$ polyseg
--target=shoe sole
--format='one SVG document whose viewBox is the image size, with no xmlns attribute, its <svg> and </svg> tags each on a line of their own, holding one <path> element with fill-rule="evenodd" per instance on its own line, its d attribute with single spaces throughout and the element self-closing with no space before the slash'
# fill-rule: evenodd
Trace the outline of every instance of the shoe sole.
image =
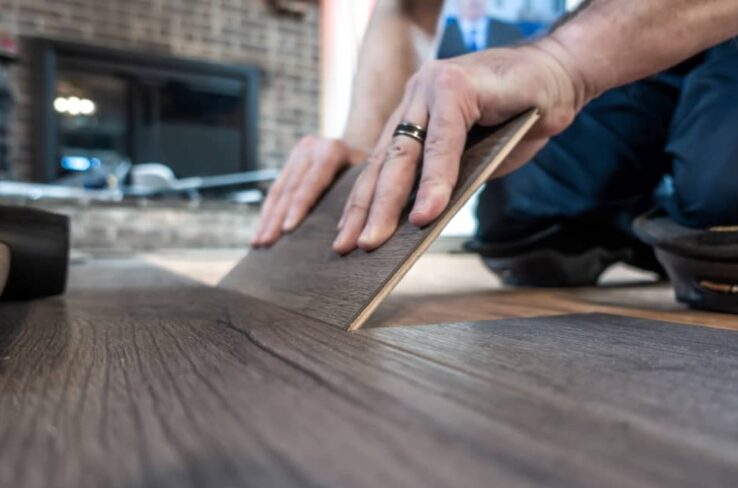
<svg viewBox="0 0 738 488">
<path fill-rule="evenodd" d="M 659 260 L 666 269 L 673 283 L 677 300 L 693 308 L 704 310 L 738 314 L 738 262 L 727 262 L 700 260 L 675 254 L 658 248 L 656 254 Z"/>
</svg>

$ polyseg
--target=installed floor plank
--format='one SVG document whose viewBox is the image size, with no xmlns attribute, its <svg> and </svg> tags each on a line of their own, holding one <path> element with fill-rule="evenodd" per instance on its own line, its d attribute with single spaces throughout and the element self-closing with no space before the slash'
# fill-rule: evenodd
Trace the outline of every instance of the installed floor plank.
<svg viewBox="0 0 738 488">
<path fill-rule="evenodd" d="M 537 111 L 531 111 L 500 127 L 476 143 L 470 143 L 460 162 L 459 178 L 448 207 L 434 223 L 421 230 L 408 222 L 409 207 L 401 217 L 399 229 L 381 248 L 369 253 L 358 249 L 342 257 L 332 251 L 331 245 L 336 235 L 336 227 L 353 184 L 362 168 L 353 168 L 340 178 L 296 231 L 277 242 L 272 248 L 252 251 L 223 281 L 223 286 L 344 329 L 357 330 L 437 236 L 453 216 L 502 162 L 538 118 Z"/>
<path fill-rule="evenodd" d="M 128 262 L 106 266 L 96 264 L 73 267 L 71 292 L 66 297 L 0 307 L 0 486 L 469 486 L 734 485 L 738 480 L 736 375 L 738 360 L 736 333 L 656 324 L 596 316 L 373 330 L 352 334 L 265 303 Z"/>
<path fill-rule="evenodd" d="M 690 309 L 675 301 L 673 287 L 667 282 L 657 282 L 652 274 L 622 265 L 614 266 L 603 275 L 598 286 L 578 288 L 553 288 L 545 289 L 504 287 L 494 274 L 490 273 L 476 254 L 427 253 L 414 267 L 366 323 L 364 327 L 379 327 L 473 321 L 520 317 L 535 317 L 577 313 L 603 313 L 733 330 L 738 330 L 738 316 Z"/>
<path fill-rule="evenodd" d="M 531 319 L 521 319 L 399 328 L 374 329 L 365 333 L 371 337 L 477 376 L 586 405 L 598 411 L 612 413 L 627 421 L 644 425 L 686 445 L 690 443 L 729 446 L 722 453 L 738 464 L 738 333 L 601 314 L 579 314 Z"/>
</svg>

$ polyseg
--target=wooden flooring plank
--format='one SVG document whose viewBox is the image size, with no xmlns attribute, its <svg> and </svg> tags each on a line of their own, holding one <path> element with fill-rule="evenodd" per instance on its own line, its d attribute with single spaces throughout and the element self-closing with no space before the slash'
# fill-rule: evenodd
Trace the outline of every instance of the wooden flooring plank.
<svg viewBox="0 0 738 488">
<path fill-rule="evenodd" d="M 487 451 L 492 458 L 524 453 L 525 458 L 533 457 L 556 472 L 585 474 L 593 484 L 689 484 L 696 481 L 719 484 L 738 479 L 735 460 L 738 439 L 717 439 L 703 443 L 687 442 L 667 429 L 662 431 L 654 430 L 646 418 L 625 409 L 607 410 L 593 402 L 582 405 L 581 397 L 560 395 L 553 391 L 528 387 L 524 378 L 501 381 L 493 371 L 486 375 L 465 370 L 450 362 L 437 350 L 421 356 L 399 342 L 379 341 L 410 355 L 384 350 L 371 341 L 365 346 L 355 340 L 337 348 L 334 340 L 323 340 L 323 347 L 302 359 L 324 363 L 323 368 L 335 367 L 336 351 L 340 351 L 342 388 L 355 386 L 365 378 L 364 347 L 370 347 L 383 367 L 383 374 L 375 374 L 383 388 L 369 396 L 385 406 L 384 413 L 394 417 L 397 405 L 383 400 L 394 380 L 406 379 L 389 391 L 406 405 L 412 384 L 430 390 L 430 394 L 410 398 L 414 413 L 403 418 L 400 425 L 411 425 L 421 418 L 428 423 L 452 421 L 457 436 L 463 431 L 463 438 L 476 443 L 480 450 L 502 445 L 507 446 L 501 451 Z M 439 397 L 468 409 L 488 420 L 468 424 L 459 412 L 443 408 Z M 466 347 L 446 348 L 447 353 L 461 362 L 469 352 Z M 331 336 L 336 333 L 322 326 L 310 332 L 313 342 L 316 334 Z M 354 338 L 374 338 L 376 331 L 365 331 Z M 694 470 L 695 463 L 704 467 L 697 476 Z M 300 327 L 291 331 L 305 333 L 307 329 Z M 718 420 L 718 428 L 728 423 Z M 546 378 L 543 374 L 539 381 L 545 384 Z M 275 333 L 272 327 L 264 333 Z M 574 484 L 575 477 L 565 482 Z"/>
<path fill-rule="evenodd" d="M 575 400 L 596 410 L 610 411 L 652 430 L 668 435 L 685 444 L 726 446 L 724 453 L 738 466 L 738 332 L 704 328 L 602 314 L 580 314 L 530 319 L 509 319 L 496 321 L 367 330 L 365 334 L 408 351 L 475 375 L 543 394 Z"/>
<path fill-rule="evenodd" d="M 136 264 L 129 274 L 119 267 L 73 266 L 71 291 L 66 297 L 0 306 L 0 486 L 469 486 L 654 486 L 735 485 L 738 474 L 729 408 L 734 411 L 734 357 L 726 336 L 682 337 L 658 327 L 648 343 L 640 326 L 626 329 L 615 321 L 573 317 L 557 322 L 524 321 L 450 326 L 445 342 L 444 326 L 364 331 L 353 334 L 234 292 L 201 286 Z M 629 332 L 651 346 L 645 359 L 629 349 L 620 332 Z M 674 358 L 680 358 L 683 374 L 662 385 L 659 366 L 674 366 Z M 619 400 L 603 409 L 603 389 L 590 369 L 598 372 Z M 723 358 L 711 370 L 699 356 L 706 349 Z M 697 410 L 690 390 L 711 396 L 704 411 Z M 610 353 L 597 336 L 614 342 Z M 658 400 L 663 393 L 672 406 L 665 408 Z M 660 424 L 651 417 L 666 411 Z M 707 385 L 695 385 L 694 377 L 705 379 Z M 102 286 L 118 280 L 123 286 Z"/>
<path fill-rule="evenodd" d="M 537 112 L 531 111 L 502 126 L 476 143 L 471 143 L 461 159 L 458 183 L 451 197 L 449 206 L 437 221 L 421 230 L 407 222 L 407 209 L 395 234 L 381 248 L 369 253 L 357 250 L 345 256 L 338 256 L 330 247 L 336 235 L 336 226 L 348 195 L 361 168 L 353 168 L 341 177 L 297 230 L 281 239 L 272 248 L 252 251 L 223 281 L 223 286 L 344 329 L 354 330 L 359 328 L 385 296 L 396 284 L 441 231 L 445 225 L 502 162 L 507 155 L 537 119 Z"/>
</svg>

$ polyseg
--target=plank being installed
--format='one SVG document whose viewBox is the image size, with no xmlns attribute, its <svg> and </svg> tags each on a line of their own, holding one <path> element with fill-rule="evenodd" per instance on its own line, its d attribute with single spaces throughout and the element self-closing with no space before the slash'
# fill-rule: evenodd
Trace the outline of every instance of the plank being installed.
<svg viewBox="0 0 738 488">
<path fill-rule="evenodd" d="M 259 300 L 222 289 L 206 287 L 142 264 L 95 263 L 72 267 L 71 290 L 65 297 L 0 305 L 0 486 L 34 487 L 374 486 L 735 486 L 738 482 L 738 333 L 601 315 L 583 315 L 363 331 L 353 334 Z"/>
<path fill-rule="evenodd" d="M 533 110 L 494 130 L 490 129 L 472 136 L 460 164 L 459 180 L 450 200 L 450 204 L 436 222 L 424 228 L 417 228 L 407 221 L 407 208 L 396 233 L 380 248 L 371 252 L 356 250 L 345 256 L 340 256 L 331 250 L 331 244 L 336 235 L 336 226 L 349 193 L 361 169 L 357 167 L 346 172 L 324 196 L 313 211 L 297 230 L 281 239 L 269 249 L 253 250 L 223 281 L 221 286 L 249 295 L 306 316 L 349 330 L 357 330 L 438 235 L 452 217 L 490 176 L 538 118 L 537 111 Z"/>
</svg>

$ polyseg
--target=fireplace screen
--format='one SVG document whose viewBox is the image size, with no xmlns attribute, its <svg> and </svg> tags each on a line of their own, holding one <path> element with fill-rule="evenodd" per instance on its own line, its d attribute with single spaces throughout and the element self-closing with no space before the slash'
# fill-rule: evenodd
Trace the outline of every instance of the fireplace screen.
<svg viewBox="0 0 738 488">
<path fill-rule="evenodd" d="M 204 176 L 239 172 L 257 168 L 256 149 L 258 72 L 254 68 L 229 66 L 105 50 L 49 41 L 39 41 L 41 108 L 37 126 L 44 144 L 37 156 L 37 180 L 53 181 L 71 173 L 87 171 L 101 165 L 111 167 L 121 162 L 166 164 L 178 177 Z"/>
</svg>

